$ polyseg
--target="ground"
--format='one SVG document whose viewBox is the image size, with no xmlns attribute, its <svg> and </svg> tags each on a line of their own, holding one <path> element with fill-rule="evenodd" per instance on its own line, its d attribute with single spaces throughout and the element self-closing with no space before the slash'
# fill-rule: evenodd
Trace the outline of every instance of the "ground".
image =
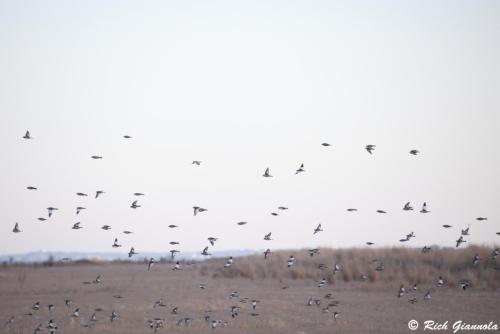
<svg viewBox="0 0 500 334">
<path fill-rule="evenodd" d="M 158 333 L 212 333 L 211 324 L 203 318 L 208 315 L 213 319 L 227 321 L 227 327 L 221 326 L 214 331 L 223 333 L 409 333 L 408 321 L 414 319 L 420 322 L 420 332 L 423 320 L 448 321 L 448 333 L 452 333 L 451 324 L 458 320 L 476 324 L 494 322 L 500 325 L 500 292 L 486 289 L 471 289 L 464 291 L 456 287 L 432 288 L 432 300 L 424 301 L 423 296 L 428 288 L 422 286 L 416 294 L 418 302 L 414 304 L 407 301 L 413 297 L 411 293 L 401 298 L 396 297 L 399 285 L 378 286 L 370 282 L 340 282 L 320 288 L 313 279 L 233 278 L 202 275 L 198 264 L 187 266 L 181 271 L 173 271 L 171 264 L 158 264 L 148 273 L 146 263 L 103 263 L 97 264 L 77 264 L 50 266 L 9 266 L 0 269 L 0 333 L 32 333 L 40 322 L 46 327 L 48 319 L 53 319 L 59 327 L 59 333 L 152 333 L 147 321 L 157 317 L 166 319 L 165 327 Z M 256 310 L 252 311 L 251 304 L 239 302 L 244 297 L 259 300 Z M 232 305 L 241 306 L 239 314 L 234 320 L 231 316 L 230 309 Z M 321 306 L 307 306 L 308 298 L 321 299 Z M 340 302 L 326 313 L 322 309 L 332 301 Z M 178 320 L 187 317 L 192 319 L 188 325 L 176 325 Z M 154 302 L 161 298 L 167 306 L 153 308 Z M 110 316 L 113 310 L 119 314 L 119 319 L 111 323 Z M 38 301 L 41 306 L 39 311 L 32 310 L 32 305 Z M 95 311 L 98 321 L 93 323 L 88 320 Z M 101 283 L 83 283 L 92 281 L 101 274 Z M 64 299 L 72 299 L 72 306 L 66 307 L 64 303 Z M 233 290 L 238 292 L 238 298 L 228 298 Z M 79 307 L 79 317 L 75 318 L 70 315 Z M 54 310 L 49 314 L 48 304 L 55 304 Z M 333 294 L 331 300 L 322 298 L 329 293 Z M 173 307 L 178 307 L 178 314 L 171 314 Z M 206 289 L 199 289 L 200 282 L 206 284 Z M 338 319 L 334 319 L 334 312 L 340 312 Z M 7 323 L 12 316 L 15 321 Z"/>
</svg>

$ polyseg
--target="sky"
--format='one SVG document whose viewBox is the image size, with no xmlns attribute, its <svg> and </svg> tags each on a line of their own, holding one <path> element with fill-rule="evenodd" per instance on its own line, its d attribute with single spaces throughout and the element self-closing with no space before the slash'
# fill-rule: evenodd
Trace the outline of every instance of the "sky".
<svg viewBox="0 0 500 334">
<path fill-rule="evenodd" d="M 364 246 L 368 240 L 379 246 L 400 246 L 399 240 L 412 231 L 417 236 L 404 246 L 417 247 L 434 244 L 453 247 L 461 229 L 470 226 L 469 244 L 498 244 L 500 227 L 499 132 L 500 116 L 500 2 L 492 1 L 144 1 L 0 1 L 0 142 L 2 153 L 0 168 L 0 255 L 36 251 L 110 251 L 115 236 L 124 247 L 112 251 L 125 252 L 133 245 L 137 251 L 169 251 L 169 241 L 180 241 L 179 251 L 199 251 L 208 245 L 208 236 L 219 237 L 213 251 L 245 249 Z M 50 220 L 39 222 L 50 205 L 59 208 Z M 206 207 L 208 211 L 193 217 L 192 206 Z M 416 209 L 410 213 L 401 209 L 409 200 Z M 418 213 L 424 200 L 428 203 L 429 214 Z M 369 143 L 377 146 L 372 155 L 363 149 Z M 313 236 L 313 229 L 321 222 L 324 231 Z M 142 206 L 135 210 L 129 207 L 135 198 Z M 19 222 L 22 233 L 12 233 L 15 222 Z M 290 209 L 272 217 L 280 205 Z M 293 174 L 302 162 L 306 173 Z M 94 200 L 95 190 L 103 190 L 107 193 Z M 268 166 L 273 178 L 261 177 Z M 407 152 L 416 148 L 422 153 L 414 157 Z M 32 141 L 21 138 L 30 129 Z M 76 206 L 88 208 L 76 216 Z M 106 224 L 113 226 L 109 232 L 99 228 Z M 103 155 L 103 160 L 92 160 L 91 155 Z M 85 198 L 76 196 L 77 191 L 90 194 Z M 84 229 L 70 229 L 78 221 Z M 192 160 L 202 160 L 201 166 L 191 165 Z M 488 217 L 488 221 L 476 222 L 478 216 Z M 142 192 L 146 195 L 136 199 L 133 192 Z M 262 240 L 271 231 L 273 241 Z M 27 191 L 26 186 L 37 186 L 37 191 Z M 245 227 L 235 224 L 247 220 Z M 388 214 L 375 213 L 380 208 Z"/>
</svg>

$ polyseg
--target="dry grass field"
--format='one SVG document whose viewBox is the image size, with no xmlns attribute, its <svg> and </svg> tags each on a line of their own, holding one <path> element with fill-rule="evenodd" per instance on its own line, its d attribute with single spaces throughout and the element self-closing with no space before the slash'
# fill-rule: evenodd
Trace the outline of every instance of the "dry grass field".
<svg viewBox="0 0 500 334">
<path fill-rule="evenodd" d="M 500 272 L 497 266 L 498 259 L 491 259 L 492 248 L 471 247 L 458 250 L 436 249 L 424 255 L 417 248 L 321 250 L 320 254 L 310 257 L 305 250 L 272 253 L 268 259 L 255 256 L 236 258 L 232 268 L 223 270 L 224 258 L 195 263 L 183 263 L 183 271 L 173 271 L 171 263 L 159 263 L 148 272 L 146 263 L 76 263 L 33 266 L 20 265 L 4 266 L 0 270 L 0 333 L 32 333 L 41 322 L 45 333 L 48 320 L 52 318 L 59 328 L 58 333 L 153 333 L 147 321 L 158 317 L 166 321 L 160 333 L 409 333 L 407 325 L 410 319 L 476 323 L 500 322 Z M 408 291 L 415 282 L 419 285 L 416 294 L 409 292 L 401 298 L 396 297 L 400 284 L 404 284 Z M 286 268 L 286 260 L 291 253 L 297 257 L 297 265 L 290 269 Z M 464 279 L 470 280 L 471 287 L 463 291 L 457 284 Z M 238 316 L 232 319 L 230 309 L 234 304 L 240 307 Z M 472 266 L 472 257 L 477 253 L 482 259 L 478 265 Z M 335 263 L 341 264 L 342 270 L 333 275 L 331 269 Z M 324 276 L 330 283 L 320 289 L 317 283 Z M 309 298 L 321 300 L 320 305 L 307 306 Z M 437 289 L 436 282 L 441 274 L 446 284 Z M 215 330 L 211 329 L 211 320 L 221 320 L 220 325 Z M 241 302 L 255 299 L 259 301 L 254 312 L 250 302 Z M 111 311 L 116 311 L 120 317 L 114 321 L 110 320 Z M 164 306 L 154 307 L 154 303 L 163 297 Z M 423 296 L 430 289 L 432 300 L 424 300 Z M 381 262 L 385 265 L 383 271 L 374 270 Z M 35 302 L 40 302 L 40 310 L 31 309 Z M 188 323 L 177 324 L 179 319 L 189 318 Z M 79 308 L 79 317 L 72 317 L 75 308 Z M 316 267 L 322 263 L 329 267 L 322 270 Z M 92 313 L 96 314 L 97 321 L 89 321 Z M 101 283 L 91 282 L 101 274 Z M 232 291 L 239 293 L 237 297 L 229 298 Z M 65 306 L 65 299 L 71 299 L 71 306 Z M 207 284 L 205 289 L 200 289 L 199 284 Z M 416 295 L 417 303 L 409 302 Z M 177 314 L 172 313 L 174 306 L 178 308 Z M 56 306 L 49 312 L 48 304 Z M 339 312 L 338 318 L 334 320 L 334 312 Z M 324 297 L 331 293 L 330 300 Z"/>
</svg>

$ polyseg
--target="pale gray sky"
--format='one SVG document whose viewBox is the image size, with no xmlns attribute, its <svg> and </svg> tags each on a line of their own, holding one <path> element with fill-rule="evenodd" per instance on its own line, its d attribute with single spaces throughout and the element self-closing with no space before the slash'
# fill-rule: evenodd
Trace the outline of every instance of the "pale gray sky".
<svg viewBox="0 0 500 334">
<path fill-rule="evenodd" d="M 277 248 L 362 246 L 368 240 L 380 245 L 399 245 L 399 239 L 413 230 L 417 237 L 407 245 L 420 246 L 427 244 L 453 245 L 463 227 L 471 226 L 470 242 L 491 244 L 499 241 L 500 197 L 499 163 L 500 1 L 51 1 L 0 1 L 0 139 L 2 154 L 0 181 L 1 225 L 0 254 L 40 250 L 109 251 L 116 235 L 126 250 L 132 245 L 139 251 L 169 251 L 168 241 L 180 241 L 183 252 L 202 249 L 208 236 L 220 237 L 214 250 L 249 248 Z M 432 212 L 426 215 L 400 210 L 407 200 L 417 208 L 426 200 Z M 100 199 L 76 197 L 75 192 L 94 193 L 98 188 L 107 191 Z M 60 208 L 50 221 L 38 222 L 49 205 Z M 132 211 L 133 191 L 147 194 L 138 200 L 143 207 Z M 207 207 L 209 211 L 196 217 L 192 215 L 192 205 Z M 269 215 L 279 204 L 291 208 L 277 217 Z M 378 145 L 373 157 L 362 148 L 367 144 Z M 306 174 L 293 175 L 300 163 L 305 163 Z M 316 224 L 323 223 L 324 232 L 312 236 Z M 22 234 L 11 233 L 15 221 L 20 223 Z M 414 147 L 423 152 L 417 158 L 407 153 Z M 79 220 L 84 228 L 76 232 L 70 227 Z M 74 208 L 80 205 L 88 208 L 77 217 Z M 263 241 L 263 235 L 272 231 L 274 241 Z M 270 166 L 273 179 L 260 176 Z M 195 158 L 204 161 L 200 167 L 190 166 Z M 28 184 L 40 187 L 36 193 L 25 189 Z M 28 128 L 34 140 L 21 139 Z M 487 222 L 475 222 L 477 216 L 490 217 Z M 102 161 L 89 159 L 94 154 L 105 156 Z M 100 230 L 103 224 L 112 225 L 113 231 Z M 358 213 L 345 212 L 348 207 L 358 207 Z M 126 236 L 118 232 L 127 229 L 136 233 Z M 236 226 L 237 221 L 249 221 L 245 227 Z M 378 209 L 388 210 L 388 215 L 374 213 Z M 180 225 L 176 230 L 167 229 L 168 224 Z M 125 133 L 135 137 L 129 141 L 122 138 Z M 326 140 L 332 147 L 319 146 Z M 445 231 L 442 224 L 454 225 Z"/>
</svg>

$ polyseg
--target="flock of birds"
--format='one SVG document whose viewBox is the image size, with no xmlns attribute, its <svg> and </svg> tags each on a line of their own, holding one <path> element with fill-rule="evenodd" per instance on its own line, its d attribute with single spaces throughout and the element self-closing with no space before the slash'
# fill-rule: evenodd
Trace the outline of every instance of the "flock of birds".
<svg viewBox="0 0 500 334">
<path fill-rule="evenodd" d="M 306 306 L 319 306 L 323 312 L 332 314 L 335 321 L 341 313 L 337 311 L 331 312 L 331 308 L 337 307 L 340 303 L 332 299 L 332 294 L 328 293 L 324 297 L 327 302 L 326 306 L 322 307 L 322 300 L 311 298 L 306 302 Z M 229 296 L 231 300 L 235 299 L 244 304 L 250 302 L 253 316 L 259 316 L 256 312 L 258 300 L 247 297 L 240 298 L 237 291 L 232 291 Z M 405 289 L 404 284 L 399 287 L 397 297 L 400 298 L 409 293 L 413 296 L 408 301 L 413 304 L 417 302 L 416 295 L 418 288 L 416 283 L 409 289 Z M 50 333 L 57 332 L 58 326 L 53 319 L 49 319 L 46 324 L 41 323 L 35 329 L 34 333 L 40 333 L 46 329 Z M 219 327 L 228 326 L 228 322 L 211 318 L 209 309 L 204 318 L 213 330 Z M 149 327 L 155 332 L 164 327 L 165 323 L 165 318 L 155 318 L 148 322 Z M 180 261 L 176 261 L 175 257 L 179 250 L 173 249 L 170 252 L 173 264 L 172 271 L 183 271 L 183 266 Z M 465 237 L 470 236 L 470 226 L 461 230 L 461 234 L 456 241 L 457 248 L 466 242 Z M 203 248 L 200 254 L 204 256 L 210 256 L 209 248 L 214 246 L 218 239 L 210 235 L 207 239 L 210 245 Z M 54 215 L 58 208 L 50 206 L 47 209 L 47 218 L 39 216 L 38 221 L 45 221 Z M 90 327 L 98 321 L 97 313 L 104 310 L 96 309 L 85 326 Z M 230 318 L 236 318 L 241 307 L 237 305 L 232 305 L 229 311 Z M 235 259 L 231 256 L 224 260 L 223 269 L 230 269 L 234 264 Z M 183 317 L 176 322 L 177 326 L 188 325 L 193 319 L 189 317 Z M 285 265 L 289 268 L 295 267 L 296 261 L 294 256 L 290 254 Z M 151 257 L 147 263 L 147 271 L 151 271 L 159 261 Z M 193 215 L 196 216 L 209 210 L 199 206 L 193 206 Z M 414 232 L 409 232 L 398 241 L 407 242 L 416 237 Z M 112 323 L 120 318 L 119 314 L 113 310 L 108 317 Z M 311 229 L 313 235 L 324 231 L 321 223 Z M 140 201 L 136 199 L 130 204 L 130 208 L 135 210 L 141 208 Z M 424 214 L 431 213 L 425 201 L 418 212 Z M 325 276 L 317 284 L 318 288 L 322 288 L 330 283 Z M 409 201 L 402 206 L 402 211 L 413 211 L 414 208 Z M 376 149 L 376 145 L 365 145 L 365 149 L 371 156 Z M 446 285 L 443 278 L 438 276 L 435 287 L 440 288 Z M 459 281 L 459 286 L 464 290 L 471 286 L 468 280 Z M 161 299 L 153 303 L 153 308 L 168 306 Z M 262 176 L 267 179 L 273 177 L 270 168 L 266 168 Z M 12 230 L 13 234 L 22 232 L 20 224 L 16 222 Z M 342 271 L 342 266 L 337 263 L 333 266 L 333 275 Z M 474 267 L 482 260 L 477 253 L 471 261 Z M 132 245 L 128 253 L 129 258 L 139 254 Z M 96 190 L 94 196 L 95 200 L 107 193 L 102 190 Z M 87 284 L 99 284 L 103 281 L 100 274 L 93 282 L 83 282 Z M 80 317 L 79 308 L 75 308 L 71 315 L 74 319 Z M 305 173 L 305 165 L 301 163 L 295 174 Z M 118 248 L 123 247 L 115 237 L 111 248 Z M 80 206 L 74 208 L 77 216 L 87 208 Z M 309 249 L 308 253 L 311 257 L 319 253 L 319 249 Z M 73 224 L 72 229 L 77 230 L 84 228 L 80 222 Z M 431 290 L 427 290 L 423 297 L 426 301 L 431 299 Z M 491 259 L 494 260 L 500 253 L 498 248 L 492 252 Z M 40 311 L 41 303 L 37 302 L 32 307 L 33 311 Z M 264 235 L 264 240 L 268 241 L 272 240 L 272 231 Z M 69 298 L 64 301 L 66 308 L 72 308 L 72 302 Z M 268 247 L 263 254 L 265 260 L 270 256 L 271 251 Z M 375 270 L 384 271 L 384 264 L 380 261 Z M 54 303 L 47 305 L 49 316 L 55 307 Z M 428 254 L 431 250 L 431 246 L 424 246 L 421 251 Z M 27 140 L 34 139 L 27 130 L 23 138 Z M 408 153 L 415 156 L 421 152 L 416 149 L 412 149 Z M 86 197 L 90 194 L 77 191 L 76 195 L 80 197 Z M 102 230 L 112 230 L 111 225 L 102 225 Z M 193 160 L 192 165 L 201 166 L 202 162 L 198 160 Z M 27 189 L 31 191 L 38 191 L 37 187 L 28 185 Z M 103 159 L 101 155 L 92 155 L 91 158 L 96 160 Z M 175 306 L 170 313 L 175 315 L 180 313 Z M 487 217 L 477 217 L 476 221 L 486 221 Z M 15 317 L 11 317 L 6 325 L 14 323 Z M 146 195 L 137 191 L 134 196 L 139 197 Z M 279 205 L 278 210 L 283 211 L 289 208 Z M 379 209 L 375 211 L 380 214 L 387 214 L 387 212 Z M 348 208 L 347 212 L 356 212 L 357 208 Z M 367 240 L 366 245 L 372 246 L 376 243 Z M 203 290 L 208 287 L 204 284 L 200 284 L 199 288 Z M 178 245 L 178 241 L 171 241 L 170 245 Z M 248 222 L 242 221 L 236 225 L 244 225 Z M 451 225 L 445 224 L 442 228 L 451 228 Z M 128 135 L 124 135 L 124 139 L 133 139 Z M 325 142 L 322 146 L 327 147 L 332 145 Z M 169 225 L 168 228 L 176 228 L 178 225 Z M 126 234 L 134 233 L 131 231 L 122 231 Z M 361 279 L 366 281 L 367 277 L 364 274 Z M 278 212 L 271 212 L 272 215 L 277 216 Z M 68 257 L 62 261 L 72 261 Z M 118 294 L 113 298 L 122 298 Z M 500 231 L 495 233 L 500 236 Z M 31 311 L 28 315 L 34 315 Z"/>
</svg>

